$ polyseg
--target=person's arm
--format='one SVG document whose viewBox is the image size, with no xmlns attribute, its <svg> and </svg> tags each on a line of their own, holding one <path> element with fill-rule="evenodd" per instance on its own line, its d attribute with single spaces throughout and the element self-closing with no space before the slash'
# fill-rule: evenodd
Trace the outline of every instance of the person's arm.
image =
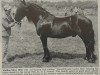
<svg viewBox="0 0 100 75">
<path fill-rule="evenodd" d="M 6 28 L 10 28 L 14 26 L 16 22 L 13 22 L 9 24 L 9 23 L 4 20 L 2 20 L 2 25 Z"/>
<path fill-rule="evenodd" d="M 2 24 L 4 28 L 9 28 L 8 22 L 4 20 L 6 20 L 7 19 L 2 19 Z"/>
</svg>

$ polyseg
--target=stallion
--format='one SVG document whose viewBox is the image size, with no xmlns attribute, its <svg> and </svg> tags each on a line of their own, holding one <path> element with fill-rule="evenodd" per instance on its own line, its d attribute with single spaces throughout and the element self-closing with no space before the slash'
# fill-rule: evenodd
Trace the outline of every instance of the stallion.
<svg viewBox="0 0 100 75">
<path fill-rule="evenodd" d="M 29 22 L 33 22 L 36 28 L 37 34 L 39 36 L 43 46 L 44 52 L 43 62 L 48 62 L 52 59 L 51 58 L 48 48 L 47 43 L 47 38 L 63 38 L 71 36 L 74 37 L 77 35 L 81 38 L 84 43 L 84 44 L 86 48 L 86 54 L 85 58 L 88 62 L 93 63 L 94 63 L 96 59 L 95 60 L 94 50 L 94 46 L 95 42 L 94 37 L 94 32 L 91 20 L 86 17 L 82 15 L 78 15 L 78 14 L 66 17 L 57 17 L 47 11 L 43 8 L 36 4 L 32 3 L 26 3 L 25 1 L 23 2 L 18 6 L 15 16 L 15 20 L 18 22 L 19 22 L 26 16 Z"/>
</svg>

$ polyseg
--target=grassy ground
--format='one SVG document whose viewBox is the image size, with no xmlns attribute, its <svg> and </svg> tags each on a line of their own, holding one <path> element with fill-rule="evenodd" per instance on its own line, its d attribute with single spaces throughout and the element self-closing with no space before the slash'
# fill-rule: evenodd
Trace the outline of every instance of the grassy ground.
<svg viewBox="0 0 100 75">
<path fill-rule="evenodd" d="M 35 24 L 30 24 L 27 22 L 23 22 L 22 25 L 22 32 L 23 40 L 20 40 L 18 32 L 19 30 L 16 26 L 12 28 L 12 34 L 9 45 L 9 56 L 14 56 L 15 58 L 12 62 L 8 63 L 7 64 L 3 63 L 3 67 L 6 68 L 24 68 L 41 67 L 94 67 L 98 66 L 98 61 L 97 59 L 96 63 L 89 63 L 85 60 L 83 58 L 85 55 L 85 49 L 84 45 L 82 41 L 78 36 L 74 37 L 69 37 L 62 39 L 58 39 L 54 38 L 56 39 L 49 38 L 48 41 L 48 45 L 50 53 L 51 53 L 52 59 L 50 62 L 46 63 L 42 62 L 43 52 L 43 50 L 41 42 L 39 38 L 36 33 L 36 31 L 34 25 Z M 95 53 L 98 57 L 98 43 L 97 45 L 98 41 L 98 33 L 97 33 L 98 31 L 97 16 L 86 16 L 88 17 L 92 20 L 95 33 L 95 38 L 96 42 L 95 47 Z"/>
</svg>

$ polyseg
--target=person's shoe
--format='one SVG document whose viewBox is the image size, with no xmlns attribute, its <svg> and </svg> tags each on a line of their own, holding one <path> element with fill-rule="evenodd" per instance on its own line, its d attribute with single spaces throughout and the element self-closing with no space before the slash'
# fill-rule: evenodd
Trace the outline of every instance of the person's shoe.
<svg viewBox="0 0 100 75">
<path fill-rule="evenodd" d="M 2 63 L 9 63 L 7 60 L 6 56 L 2 61 Z"/>
</svg>

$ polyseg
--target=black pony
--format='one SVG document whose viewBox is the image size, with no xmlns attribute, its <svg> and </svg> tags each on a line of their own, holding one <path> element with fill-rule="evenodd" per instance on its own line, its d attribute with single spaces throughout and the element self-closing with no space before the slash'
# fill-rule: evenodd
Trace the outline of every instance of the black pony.
<svg viewBox="0 0 100 75">
<path fill-rule="evenodd" d="M 56 17 L 41 7 L 36 4 L 32 3 L 27 3 L 23 2 L 17 9 L 15 16 L 15 20 L 18 22 L 19 22 L 26 16 L 29 21 L 29 22 L 33 22 L 35 25 L 37 33 L 40 37 L 41 41 L 43 45 L 44 53 L 43 62 L 49 62 L 50 58 L 51 59 L 47 44 L 47 39 L 48 37 L 55 38 L 64 38 L 70 36 L 76 37 L 75 36 L 77 35 L 82 39 L 85 45 L 86 49 L 86 57 L 85 57 L 88 62 L 93 62 L 91 63 L 95 62 L 94 47 L 95 42 L 94 37 L 94 31 L 93 29 L 91 20 L 86 17 L 82 15 L 78 15 L 78 14 L 67 17 L 63 17 L 63 18 Z"/>
</svg>

